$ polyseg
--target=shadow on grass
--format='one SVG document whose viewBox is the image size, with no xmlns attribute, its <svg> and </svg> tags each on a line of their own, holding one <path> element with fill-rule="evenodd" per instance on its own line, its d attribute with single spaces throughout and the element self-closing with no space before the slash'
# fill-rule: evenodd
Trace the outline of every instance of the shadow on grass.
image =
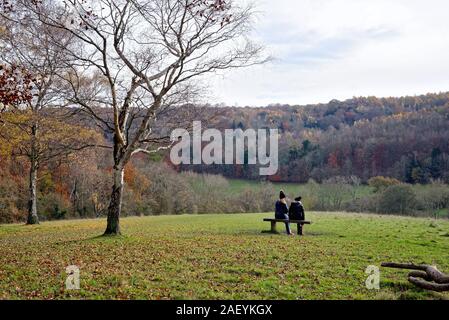
<svg viewBox="0 0 449 320">
<path fill-rule="evenodd" d="M 415 300 L 430 299 L 447 300 L 448 298 L 446 295 L 439 293 L 425 290 L 417 287 L 410 283 L 406 281 L 393 281 L 389 280 L 381 282 L 381 287 L 390 289 L 398 295 L 397 299 L 402 300 Z"/>
<path fill-rule="evenodd" d="M 342 238 L 346 237 L 346 236 L 338 234 L 334 232 L 318 231 L 311 231 L 309 232 L 308 232 L 303 233 L 307 236 L 336 236 Z"/>
<path fill-rule="evenodd" d="M 398 281 L 389 280 L 381 282 L 381 287 L 390 289 L 398 295 L 397 300 L 415 300 L 430 299 L 445 300 L 449 299 L 449 297 L 443 294 L 437 292 L 429 291 L 419 288 L 407 281 Z"/>
<path fill-rule="evenodd" d="M 232 232 L 226 231 L 212 231 L 200 230 L 183 233 L 177 233 L 173 235 L 169 233 L 154 235 L 156 238 L 163 239 L 168 237 L 181 238 L 216 237 L 229 236 L 246 238 L 250 237 L 255 238 L 270 236 L 277 236 L 282 237 L 287 236 L 286 231 L 279 231 L 274 233 L 269 230 L 264 230 L 246 229 L 244 230 L 236 230 Z M 58 245 L 82 243 L 90 242 L 93 243 L 122 243 L 137 240 L 140 236 L 135 234 L 134 236 L 126 235 L 99 235 L 88 237 L 75 239 L 63 240 L 56 243 Z M 301 238 L 320 237 L 327 236 L 336 237 L 340 235 L 333 232 L 311 231 L 304 231 L 303 235 L 298 236 L 296 230 L 293 230 L 294 234 L 294 238 Z"/>
<path fill-rule="evenodd" d="M 89 242 L 116 243 L 121 243 L 127 241 L 128 241 L 132 238 L 130 236 L 118 235 L 110 236 L 112 235 L 96 235 L 98 236 L 94 236 L 80 239 L 74 239 L 63 241 L 58 242 L 55 244 L 60 245 L 61 245 L 73 243 L 81 243 Z"/>
<path fill-rule="evenodd" d="M 337 234 L 332 232 L 309 231 L 304 231 L 303 233 L 304 234 L 299 237 L 310 237 L 329 236 L 339 236 L 339 237 L 341 236 Z M 259 234 L 271 235 L 286 235 L 286 232 L 278 232 L 274 233 L 269 230 L 264 230 L 259 233 Z M 296 237 L 297 236 L 299 235 L 297 233 L 294 229 L 293 231 Z"/>
</svg>

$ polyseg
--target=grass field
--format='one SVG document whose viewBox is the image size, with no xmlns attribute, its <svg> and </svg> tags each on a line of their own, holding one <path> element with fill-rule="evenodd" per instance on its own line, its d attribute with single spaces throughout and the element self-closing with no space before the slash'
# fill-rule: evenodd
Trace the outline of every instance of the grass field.
<svg viewBox="0 0 449 320">
<path fill-rule="evenodd" d="M 372 291 L 365 288 L 365 267 L 386 261 L 436 264 L 443 271 L 449 271 L 449 221 L 341 213 L 311 213 L 307 216 L 315 223 L 305 227 L 305 237 L 266 234 L 260 231 L 270 229 L 262 220 L 267 214 L 139 217 L 122 219 L 122 230 L 125 235 L 118 238 L 96 237 L 103 232 L 105 220 L 81 220 L 49 222 L 36 226 L 0 225 L 0 299 L 66 299 L 70 298 L 83 299 L 259 299 L 448 299 L 448 295 L 426 292 L 415 288 L 406 281 L 407 271 L 381 269 L 381 289 Z M 65 268 L 69 265 L 79 265 L 81 276 L 81 289 L 77 291 L 65 291 Z"/>
<path fill-rule="evenodd" d="M 262 182 L 253 180 L 233 179 L 228 179 L 230 188 L 230 192 L 236 193 L 240 193 L 247 188 L 254 190 L 262 186 Z M 306 184 L 292 183 L 271 183 L 279 189 L 283 189 L 286 193 L 292 197 L 296 196 L 298 194 L 302 193 L 305 189 L 307 187 Z"/>
<path fill-rule="evenodd" d="M 236 193 L 240 193 L 246 189 L 257 190 L 262 186 L 262 182 L 258 181 L 247 180 L 239 179 L 228 179 L 230 192 Z M 272 183 L 277 189 L 285 191 L 289 198 L 293 198 L 299 195 L 303 195 L 310 186 L 306 184 L 294 183 L 284 183 L 276 182 Z M 357 187 L 357 196 L 363 196 L 369 194 L 373 192 L 373 188 L 369 186 L 365 185 L 361 185 Z"/>
</svg>

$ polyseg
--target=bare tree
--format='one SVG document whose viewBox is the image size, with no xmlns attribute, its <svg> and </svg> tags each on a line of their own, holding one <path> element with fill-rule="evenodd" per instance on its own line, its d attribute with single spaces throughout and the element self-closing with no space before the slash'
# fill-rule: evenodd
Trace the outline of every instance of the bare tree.
<svg viewBox="0 0 449 320">
<path fill-rule="evenodd" d="M 113 134 L 113 184 L 108 211 L 108 217 L 105 235 L 120 235 L 120 216 L 124 183 L 124 167 L 135 153 L 151 153 L 170 148 L 171 143 L 167 126 L 193 118 L 190 109 L 185 107 L 201 92 L 198 79 L 202 76 L 224 70 L 244 67 L 264 62 L 261 46 L 255 45 L 248 39 L 254 12 L 252 6 L 240 7 L 231 0 L 64 0 L 50 10 L 43 10 L 43 6 L 30 6 L 45 24 L 69 32 L 83 44 L 65 51 L 74 63 L 67 79 L 73 94 L 70 101 L 79 105 L 90 115 L 105 132 Z M 112 118 L 105 116 L 102 107 L 112 108 Z M 91 84 L 87 89 L 84 83 L 85 79 L 90 79 Z"/>
</svg>

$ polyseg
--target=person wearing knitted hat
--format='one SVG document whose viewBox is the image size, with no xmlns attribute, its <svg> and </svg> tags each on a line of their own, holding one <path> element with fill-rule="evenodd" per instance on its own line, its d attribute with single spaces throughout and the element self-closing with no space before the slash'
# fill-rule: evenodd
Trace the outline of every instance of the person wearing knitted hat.
<svg viewBox="0 0 449 320">
<path fill-rule="evenodd" d="M 276 219 L 287 220 L 285 223 L 286 227 L 286 233 L 289 235 L 294 235 L 291 231 L 289 221 L 288 223 L 289 218 L 288 213 L 289 213 L 288 204 L 287 206 L 286 196 L 283 190 L 281 190 L 279 195 L 279 199 L 275 204 L 275 217 Z"/>
<path fill-rule="evenodd" d="M 303 197 L 299 196 L 298 196 L 291 202 L 289 210 L 289 219 L 292 220 L 305 220 L 305 212 L 304 207 L 301 201 Z"/>
</svg>

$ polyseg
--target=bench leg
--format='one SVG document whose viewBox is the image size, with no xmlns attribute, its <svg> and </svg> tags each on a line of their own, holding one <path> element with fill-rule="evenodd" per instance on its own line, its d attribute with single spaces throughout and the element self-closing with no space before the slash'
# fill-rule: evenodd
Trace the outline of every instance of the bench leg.
<svg viewBox="0 0 449 320">
<path fill-rule="evenodd" d="M 297 226 L 298 235 L 303 235 L 303 225 L 298 223 Z"/>
<path fill-rule="evenodd" d="M 276 223 L 275 221 L 271 221 L 271 232 L 273 233 L 277 233 L 276 227 Z"/>
</svg>

